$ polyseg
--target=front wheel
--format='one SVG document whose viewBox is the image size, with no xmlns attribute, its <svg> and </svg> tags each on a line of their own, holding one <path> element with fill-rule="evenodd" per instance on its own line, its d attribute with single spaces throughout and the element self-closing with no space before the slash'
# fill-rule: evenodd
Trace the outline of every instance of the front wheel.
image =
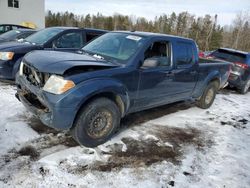
<svg viewBox="0 0 250 188">
<path fill-rule="evenodd" d="M 242 94 L 246 94 L 248 91 L 250 87 L 250 80 L 249 78 L 242 88 L 240 88 L 239 92 Z"/>
<path fill-rule="evenodd" d="M 216 83 L 214 82 L 210 82 L 212 83 L 209 83 L 203 94 L 200 98 L 199 100 L 198 98 L 196 105 L 197 103 L 197 106 L 203 109 L 206 109 L 210 107 L 213 103 L 216 95 L 217 89 L 218 88 Z"/>
<path fill-rule="evenodd" d="M 120 123 L 121 115 L 120 111 L 118 107 L 114 102 L 107 98 L 99 98 L 94 100 L 89 103 L 80 111 L 72 129 L 71 133 L 75 140 L 81 145 L 88 147 L 95 147 L 107 141 L 114 133 L 118 127 Z"/>
</svg>

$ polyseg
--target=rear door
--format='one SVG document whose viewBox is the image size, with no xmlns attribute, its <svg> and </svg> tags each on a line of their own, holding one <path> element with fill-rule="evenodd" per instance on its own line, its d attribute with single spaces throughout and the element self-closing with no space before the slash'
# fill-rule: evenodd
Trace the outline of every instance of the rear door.
<svg viewBox="0 0 250 188">
<path fill-rule="evenodd" d="M 175 54 L 174 57 L 175 69 L 173 73 L 174 73 L 174 77 L 173 84 L 175 85 L 175 89 L 174 93 L 176 94 L 176 98 L 179 100 L 181 99 L 185 99 L 191 96 L 192 92 L 195 87 L 198 77 L 198 71 L 197 73 L 198 67 L 198 58 L 197 51 L 197 50 L 191 42 L 180 41 L 176 41 L 174 44 L 174 50 Z"/>
</svg>

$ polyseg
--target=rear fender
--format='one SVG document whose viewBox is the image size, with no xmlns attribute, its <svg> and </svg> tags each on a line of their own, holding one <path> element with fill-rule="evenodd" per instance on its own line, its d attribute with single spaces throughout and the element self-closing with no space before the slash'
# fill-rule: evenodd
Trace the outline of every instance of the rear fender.
<svg viewBox="0 0 250 188">
<path fill-rule="evenodd" d="M 199 90 L 194 94 L 195 98 L 197 98 L 201 97 L 209 83 L 213 81 L 218 81 L 219 83 L 219 88 L 220 86 L 221 80 L 219 71 L 214 71 L 208 74 L 208 75 L 203 82 L 201 89 L 197 89 Z"/>
</svg>

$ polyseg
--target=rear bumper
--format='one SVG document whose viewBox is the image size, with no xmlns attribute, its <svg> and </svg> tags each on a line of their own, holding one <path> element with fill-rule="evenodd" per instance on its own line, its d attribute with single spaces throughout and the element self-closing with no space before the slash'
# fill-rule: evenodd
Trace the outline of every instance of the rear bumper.
<svg viewBox="0 0 250 188">
<path fill-rule="evenodd" d="M 75 106 L 70 106 L 70 104 L 69 103 L 67 107 L 63 107 L 62 104 L 63 98 L 65 98 L 65 95 L 56 95 L 50 94 L 34 86 L 29 84 L 26 79 L 25 80 L 22 76 L 18 76 L 17 79 L 17 91 L 16 96 L 20 102 L 24 103 L 23 104 L 27 109 L 41 120 L 43 124 L 56 129 L 66 130 L 71 128 L 73 124 L 75 116 L 76 116 L 76 110 Z"/>
<path fill-rule="evenodd" d="M 247 72 L 243 74 L 242 74 L 239 72 L 231 72 L 229 77 L 228 80 L 229 84 L 235 87 L 239 88 L 243 87 L 246 82 L 250 76 Z"/>
</svg>

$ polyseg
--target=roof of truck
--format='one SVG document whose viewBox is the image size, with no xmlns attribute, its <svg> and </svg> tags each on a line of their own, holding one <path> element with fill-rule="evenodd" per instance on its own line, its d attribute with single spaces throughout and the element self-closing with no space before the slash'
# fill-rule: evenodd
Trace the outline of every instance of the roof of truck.
<svg viewBox="0 0 250 188">
<path fill-rule="evenodd" d="M 193 41 L 193 39 L 183 37 L 172 35 L 165 34 L 159 33 L 148 32 L 136 31 L 113 31 L 115 32 L 119 32 L 129 34 L 133 34 L 144 37 L 155 37 L 160 36 L 165 37 L 176 38 L 188 40 Z"/>
</svg>

